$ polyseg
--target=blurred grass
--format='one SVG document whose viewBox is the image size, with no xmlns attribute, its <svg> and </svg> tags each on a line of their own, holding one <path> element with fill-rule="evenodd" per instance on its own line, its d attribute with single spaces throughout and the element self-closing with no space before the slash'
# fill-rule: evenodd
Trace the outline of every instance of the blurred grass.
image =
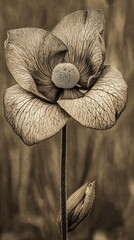
<svg viewBox="0 0 134 240">
<path fill-rule="evenodd" d="M 57 233 L 55 222 L 56 217 L 59 210 L 59 183 L 60 134 L 40 144 L 30 147 L 25 146 L 17 136 L 13 132 L 4 119 L 3 106 L 3 95 L 7 87 L 11 86 L 14 82 L 9 73 L 6 67 L 3 44 L 6 38 L 6 33 L 9 29 L 25 27 L 37 27 L 51 30 L 60 19 L 67 14 L 79 9 L 96 8 L 101 9 L 104 13 L 106 22 L 105 31 L 105 39 L 107 51 L 107 56 L 106 63 L 111 64 L 119 69 L 123 74 L 128 84 L 129 94 L 127 107 L 116 124 L 112 129 L 105 131 L 97 131 L 84 128 L 74 121 L 70 121 L 68 128 L 68 193 L 69 195 L 79 187 L 86 181 L 96 179 L 96 200 L 91 214 L 72 235 L 69 239 L 80 240 L 100 240 L 102 233 L 100 233 L 100 239 L 95 232 L 102 231 L 105 239 L 114 240 L 134 240 L 133 222 L 134 196 L 132 193 L 134 188 L 134 152 L 133 133 L 134 129 L 133 118 L 133 109 L 134 105 L 133 96 L 133 92 L 134 84 L 133 80 L 134 72 L 133 64 L 134 60 L 134 48 L 133 41 L 134 37 L 133 24 L 133 16 L 134 4 L 133 0 L 106 0 L 95 1 L 87 0 L 82 1 L 42 0 L 38 1 L 34 0 L 29 1 L 23 0 L 0 0 L 0 81 L 1 85 L 0 92 L 1 96 L 0 101 L 0 150 L 1 154 L 0 159 L 0 239 L 5 240 L 13 240 L 17 239 L 30 240 L 41 240 L 56 239 Z"/>
</svg>

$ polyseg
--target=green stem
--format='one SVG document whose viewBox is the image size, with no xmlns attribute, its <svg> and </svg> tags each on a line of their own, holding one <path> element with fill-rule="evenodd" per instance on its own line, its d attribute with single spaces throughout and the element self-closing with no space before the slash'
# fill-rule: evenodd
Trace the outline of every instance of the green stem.
<svg viewBox="0 0 134 240">
<path fill-rule="evenodd" d="M 67 219 L 66 208 L 67 192 L 67 179 L 66 173 L 67 151 L 67 146 L 66 131 L 67 133 L 66 125 L 65 125 L 62 130 L 62 138 L 61 155 L 61 240 L 67 240 L 68 238 Z"/>
</svg>

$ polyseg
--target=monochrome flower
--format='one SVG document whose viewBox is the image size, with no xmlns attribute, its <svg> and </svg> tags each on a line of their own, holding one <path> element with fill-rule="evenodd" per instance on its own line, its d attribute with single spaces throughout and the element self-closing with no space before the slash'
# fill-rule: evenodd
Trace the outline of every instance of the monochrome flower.
<svg viewBox="0 0 134 240">
<path fill-rule="evenodd" d="M 31 28 L 25 28 L 14 30 L 10 30 L 5 45 L 7 65 L 10 72 L 18 84 L 8 88 L 5 94 L 4 101 L 5 116 L 7 120 L 12 127 L 16 134 L 20 136 L 26 144 L 30 145 L 44 140 L 54 135 L 61 130 L 71 117 L 86 127 L 97 129 L 106 129 L 112 127 L 115 123 L 126 105 L 127 97 L 127 87 L 121 73 L 113 67 L 104 65 L 105 55 L 105 47 L 103 37 L 104 19 L 102 13 L 97 10 L 89 10 L 85 11 L 81 10 L 68 15 L 50 32 L 41 29 Z"/>
<path fill-rule="evenodd" d="M 71 195 L 67 201 L 67 212 L 68 228 L 68 232 L 70 232 L 74 230 L 79 224 L 81 222 L 87 217 L 90 212 L 92 208 L 95 196 L 95 180 L 94 182 L 85 184 L 75 192 Z M 61 230 L 61 214 L 59 213 L 57 220 L 59 231 Z"/>
</svg>

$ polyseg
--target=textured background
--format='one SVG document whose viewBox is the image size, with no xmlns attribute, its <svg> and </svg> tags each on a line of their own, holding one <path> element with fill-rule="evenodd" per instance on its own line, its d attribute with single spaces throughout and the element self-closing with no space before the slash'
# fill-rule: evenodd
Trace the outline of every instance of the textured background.
<svg viewBox="0 0 134 240">
<path fill-rule="evenodd" d="M 59 208 L 59 176 L 60 172 L 59 168 L 60 146 L 60 133 L 48 140 L 32 147 L 26 147 L 19 138 L 13 132 L 3 117 L 3 95 L 6 88 L 14 84 L 14 82 L 6 68 L 3 43 L 6 38 L 6 31 L 10 29 L 24 27 L 37 27 L 51 30 L 60 19 L 69 13 L 80 9 L 97 8 L 102 10 L 105 16 L 106 21 L 105 30 L 105 39 L 107 51 L 107 57 L 106 62 L 118 68 L 123 74 L 127 82 L 129 89 L 129 97 L 127 107 L 119 119 L 118 122 L 112 129 L 104 131 L 97 131 L 84 128 L 73 120 L 69 122 L 68 131 L 68 193 L 69 195 L 79 187 L 87 180 L 91 181 L 96 179 L 96 200 L 91 215 L 76 230 L 69 239 L 78 240 L 134 240 L 134 230 L 133 226 L 134 220 L 134 153 L 133 133 L 134 129 L 133 119 L 134 115 L 132 110 L 134 106 L 133 95 L 134 82 L 133 81 L 134 69 L 133 65 L 134 59 L 134 31 L 133 20 L 134 0 L 85 0 L 81 1 L 75 0 L 71 1 L 55 0 L 0 0 L 0 105 L 0 240 L 50 240 L 57 239 L 57 230 L 55 225 L 55 221 Z"/>
</svg>

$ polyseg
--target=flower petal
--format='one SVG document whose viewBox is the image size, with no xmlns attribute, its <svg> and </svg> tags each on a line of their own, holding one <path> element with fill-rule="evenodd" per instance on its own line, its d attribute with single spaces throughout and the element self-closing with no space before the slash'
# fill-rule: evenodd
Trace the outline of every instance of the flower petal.
<svg viewBox="0 0 134 240">
<path fill-rule="evenodd" d="M 71 89 L 66 89 L 63 91 L 63 95 L 59 98 L 62 99 L 76 99 L 81 97 L 85 95 L 84 94 L 75 88 Z"/>
<path fill-rule="evenodd" d="M 61 107 L 71 116 L 77 121 L 84 126 L 96 129 L 106 129 L 112 127 L 116 122 L 117 118 L 118 118 L 125 107 L 127 99 L 127 86 L 121 74 L 118 70 L 113 67 L 109 66 L 106 66 L 102 76 L 95 84 L 85 95 L 83 98 L 76 99 L 72 100 L 59 100 L 58 102 Z"/>
<path fill-rule="evenodd" d="M 65 61 L 73 63 L 78 69 L 80 71 L 81 77 L 80 83 L 83 83 L 83 86 L 85 86 L 87 81 L 90 76 L 95 74 L 100 68 L 104 61 L 105 55 L 105 51 L 104 42 L 101 35 L 103 31 L 104 21 L 103 15 L 100 11 L 96 10 L 81 10 L 68 15 L 60 21 L 58 25 L 53 29 L 52 33 L 60 39 L 67 45 L 68 51 L 65 57 Z"/>
<path fill-rule="evenodd" d="M 37 143 L 46 139 L 54 135 L 59 131 L 61 130 L 63 126 L 67 123 L 69 117 L 57 104 L 47 103 L 35 97 L 30 93 L 22 89 L 19 85 L 15 85 L 15 86 L 8 88 L 5 95 L 4 100 L 5 117 L 8 122 L 12 127 L 16 134 L 20 136 L 27 145 L 31 145 L 35 143 Z"/>
<path fill-rule="evenodd" d="M 41 81 L 41 87 L 43 83 L 47 90 L 43 89 L 42 93 L 47 95 L 48 91 L 47 87 L 48 88 L 53 88 L 56 94 L 57 89 L 54 85 L 51 80 L 51 73 L 53 69 L 57 63 L 61 62 L 67 50 L 66 46 L 62 41 L 45 30 L 33 28 L 21 28 L 23 29 L 10 30 L 8 33 L 8 38 L 5 43 L 6 54 L 7 64 L 9 70 L 18 84 L 24 89 L 41 96 L 36 86 L 40 86 Z"/>
</svg>

